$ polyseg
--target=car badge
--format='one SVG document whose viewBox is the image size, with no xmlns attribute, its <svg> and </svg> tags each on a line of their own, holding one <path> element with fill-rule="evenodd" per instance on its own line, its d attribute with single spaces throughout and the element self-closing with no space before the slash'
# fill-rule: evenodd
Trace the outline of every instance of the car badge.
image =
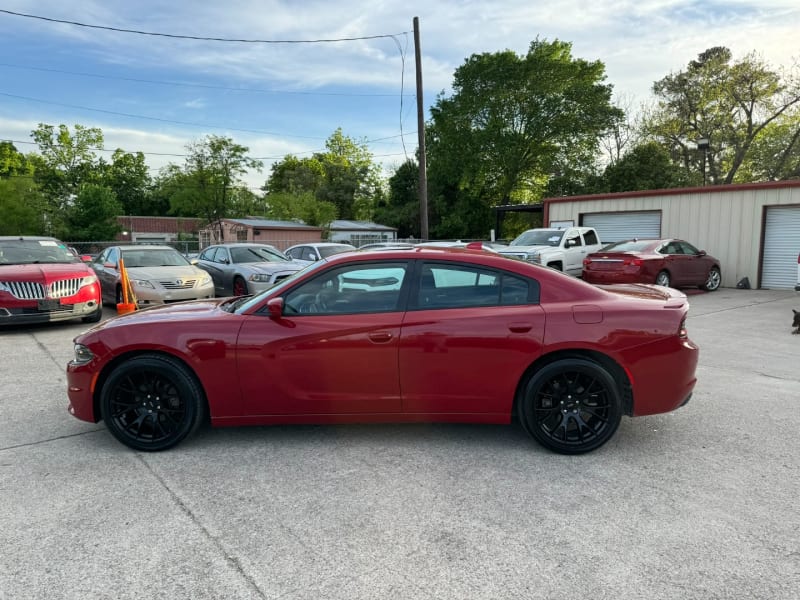
<svg viewBox="0 0 800 600">
<path fill-rule="evenodd" d="M 183 285 L 183 281 L 181 279 L 177 279 L 179 280 L 176 280 L 176 285 Z"/>
</svg>

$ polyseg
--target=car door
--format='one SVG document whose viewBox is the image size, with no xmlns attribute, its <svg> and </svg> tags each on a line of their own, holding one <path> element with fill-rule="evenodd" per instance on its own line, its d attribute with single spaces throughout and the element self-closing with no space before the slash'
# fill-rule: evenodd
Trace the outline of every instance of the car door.
<svg viewBox="0 0 800 600">
<path fill-rule="evenodd" d="M 671 277 L 670 286 L 675 287 L 686 285 L 692 281 L 691 271 L 693 267 L 690 262 L 693 257 L 685 254 L 680 242 L 676 240 L 672 240 L 665 245 L 659 253 L 664 254 L 665 267 L 669 272 Z"/>
<path fill-rule="evenodd" d="M 564 243 L 565 254 L 564 265 L 564 272 L 574 276 L 581 275 L 583 266 L 583 260 L 586 255 L 586 250 L 579 230 L 575 229 L 571 229 L 566 232 Z"/>
<path fill-rule="evenodd" d="M 245 321 L 240 331 L 237 355 L 238 372 L 247 413 L 257 415 L 314 415 L 399 413 L 401 409 L 400 387 L 398 373 L 398 346 L 407 286 L 408 260 L 370 263 L 358 263 L 322 270 L 283 293 L 284 313 L 281 319 L 270 318 L 266 313 L 255 314 Z M 387 268 L 393 276 L 387 277 Z"/>
<path fill-rule="evenodd" d="M 224 248 L 213 246 L 206 249 L 200 254 L 199 259 L 198 266 L 208 273 L 212 279 L 214 286 L 216 296 L 225 296 L 223 285 L 223 276 L 221 268 L 223 265 L 217 261 L 217 257 L 222 249 Z"/>
<path fill-rule="evenodd" d="M 707 279 L 711 261 L 707 258 L 705 254 L 701 255 L 699 250 L 691 244 L 682 240 L 678 241 L 674 242 L 680 247 L 682 252 L 685 257 L 685 279 L 684 281 L 686 285 L 701 285 L 705 283 Z"/>
<path fill-rule="evenodd" d="M 510 273 L 469 265 L 438 262 L 426 262 L 421 264 L 410 292 L 409 309 L 403 322 L 399 350 L 399 368 L 404 414 L 461 414 L 466 421 L 471 415 L 495 413 L 500 421 L 508 416 L 517 386 L 523 373 L 541 352 L 546 315 L 538 304 L 539 282 Z"/>
<path fill-rule="evenodd" d="M 119 279 L 118 265 L 119 255 L 119 251 L 117 247 L 110 247 L 102 251 L 91 265 L 97 276 L 101 285 L 101 293 L 103 302 L 117 304 L 116 290 Z"/>
</svg>

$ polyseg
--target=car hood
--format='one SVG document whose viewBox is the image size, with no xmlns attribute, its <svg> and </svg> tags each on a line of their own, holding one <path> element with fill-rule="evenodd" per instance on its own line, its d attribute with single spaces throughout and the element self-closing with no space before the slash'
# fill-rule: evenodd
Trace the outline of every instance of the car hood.
<svg viewBox="0 0 800 600">
<path fill-rule="evenodd" d="M 48 264 L 0 265 L 0 281 L 28 281 L 47 282 L 61 279 L 70 278 L 84 277 L 94 274 L 84 263 L 51 263 Z"/>
<path fill-rule="evenodd" d="M 125 267 L 128 274 L 131 279 L 156 280 L 186 278 L 197 278 L 208 275 L 205 271 L 193 266 L 161 266 L 157 267 Z"/>
<path fill-rule="evenodd" d="M 555 248 L 555 246 L 545 245 L 539 245 L 523 246 L 512 246 L 496 250 L 501 254 L 508 254 L 525 253 L 544 250 L 550 248 Z"/>
<path fill-rule="evenodd" d="M 117 316 L 102 322 L 93 327 L 90 331 L 95 331 L 123 326 L 154 324 L 165 322 L 191 321 L 195 322 L 206 317 L 228 313 L 224 313 L 219 310 L 219 305 L 231 301 L 231 298 L 215 298 L 192 301 L 179 302 L 162 305 L 156 305 Z"/>
<path fill-rule="evenodd" d="M 253 272 L 269 274 L 288 271 L 297 271 L 306 267 L 309 262 L 294 260 L 290 262 L 268 262 L 246 263 L 242 264 L 243 267 Z"/>
</svg>

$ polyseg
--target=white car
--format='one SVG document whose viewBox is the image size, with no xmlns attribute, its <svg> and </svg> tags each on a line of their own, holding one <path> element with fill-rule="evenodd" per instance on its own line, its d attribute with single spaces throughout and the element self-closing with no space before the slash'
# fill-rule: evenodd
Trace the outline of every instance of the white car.
<svg viewBox="0 0 800 600">
<path fill-rule="evenodd" d="M 142 306 L 208 298 L 214 298 L 214 284 L 209 274 L 196 266 L 172 247 L 156 245 L 127 245 L 106 248 L 91 265 L 101 283 L 102 299 L 104 303 L 117 304 L 122 303 L 122 287 L 120 281 L 119 260 L 122 258 L 138 304 Z"/>
<path fill-rule="evenodd" d="M 289 247 L 284 252 L 289 258 L 310 263 L 324 259 L 335 254 L 356 250 L 355 246 L 343 243 L 323 242 L 310 242 Z"/>
</svg>

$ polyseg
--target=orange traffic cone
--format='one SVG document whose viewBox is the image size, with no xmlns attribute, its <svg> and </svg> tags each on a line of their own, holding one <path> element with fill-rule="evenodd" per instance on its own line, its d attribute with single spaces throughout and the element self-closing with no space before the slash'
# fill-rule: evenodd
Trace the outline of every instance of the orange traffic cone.
<svg viewBox="0 0 800 600">
<path fill-rule="evenodd" d="M 124 260 L 120 257 L 118 269 L 119 269 L 122 292 L 122 303 L 118 303 L 116 306 L 118 314 L 125 314 L 133 312 L 137 309 L 137 301 L 130 281 L 127 274 L 124 264 Z"/>
</svg>

